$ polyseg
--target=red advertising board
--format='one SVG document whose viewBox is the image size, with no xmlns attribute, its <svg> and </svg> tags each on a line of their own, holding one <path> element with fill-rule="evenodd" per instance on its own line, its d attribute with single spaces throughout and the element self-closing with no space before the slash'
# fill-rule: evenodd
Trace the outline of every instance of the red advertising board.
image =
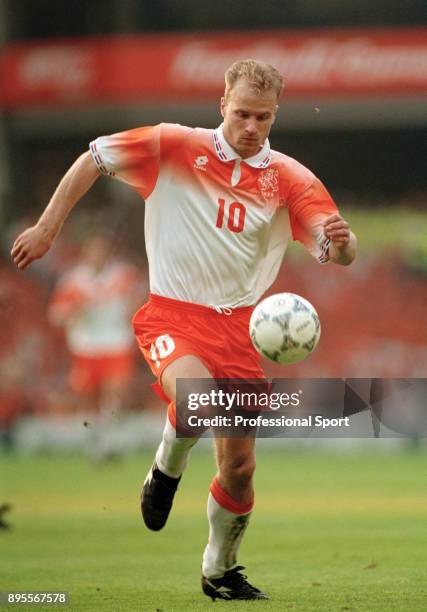
<svg viewBox="0 0 427 612">
<path fill-rule="evenodd" d="M 251 32 L 236 32 L 200 35 L 145 35 L 122 37 L 57 40 L 46 42 L 12 44 L 1 55 L 1 89 L 0 100 L 2 107 L 10 110 L 27 107 L 92 105 L 156 101 L 186 102 L 216 99 L 223 89 L 225 70 L 234 60 L 252 57 L 272 63 L 284 74 L 286 94 L 291 97 L 326 97 L 396 95 L 410 96 L 427 94 L 427 28 L 369 29 Z"/>
</svg>

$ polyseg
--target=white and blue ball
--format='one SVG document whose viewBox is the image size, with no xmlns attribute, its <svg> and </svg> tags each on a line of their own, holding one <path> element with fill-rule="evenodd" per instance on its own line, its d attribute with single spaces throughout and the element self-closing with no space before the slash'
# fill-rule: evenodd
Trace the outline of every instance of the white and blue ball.
<svg viewBox="0 0 427 612">
<path fill-rule="evenodd" d="M 260 354 L 277 363 L 284 364 L 293 364 L 306 358 L 316 347 L 320 338 L 321 328 L 318 314 L 310 302 L 298 295 L 291 293 L 280 293 L 268 297 L 260 302 L 255 308 L 251 316 L 249 329 L 251 339 L 256 349 Z"/>
</svg>

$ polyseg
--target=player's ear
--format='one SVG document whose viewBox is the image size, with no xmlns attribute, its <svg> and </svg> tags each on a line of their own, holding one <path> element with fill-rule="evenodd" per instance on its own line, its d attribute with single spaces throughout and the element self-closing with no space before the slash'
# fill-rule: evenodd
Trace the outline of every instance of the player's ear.
<svg viewBox="0 0 427 612">
<path fill-rule="evenodd" d="M 274 114 L 272 123 L 273 125 L 276 119 L 277 111 L 279 107 L 276 103 L 274 110 Z"/>
<path fill-rule="evenodd" d="M 220 110 L 221 114 L 224 119 L 225 116 L 225 108 L 226 104 L 225 99 L 224 97 L 221 97 Z"/>
</svg>

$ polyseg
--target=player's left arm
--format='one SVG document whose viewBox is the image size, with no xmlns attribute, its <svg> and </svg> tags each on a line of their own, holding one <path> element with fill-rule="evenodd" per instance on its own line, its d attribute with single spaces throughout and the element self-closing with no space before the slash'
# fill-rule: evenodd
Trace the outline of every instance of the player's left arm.
<svg viewBox="0 0 427 612">
<path fill-rule="evenodd" d="M 331 241 L 329 247 L 329 260 L 340 265 L 350 265 L 356 256 L 357 246 L 357 240 L 348 223 L 339 213 L 334 213 L 327 217 L 323 223 L 323 229 L 325 237 Z"/>
</svg>

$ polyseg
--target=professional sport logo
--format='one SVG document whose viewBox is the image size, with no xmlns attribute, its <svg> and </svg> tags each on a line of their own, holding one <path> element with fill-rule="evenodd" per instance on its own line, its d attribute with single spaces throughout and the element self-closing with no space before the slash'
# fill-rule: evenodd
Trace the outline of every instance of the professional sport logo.
<svg viewBox="0 0 427 612">
<path fill-rule="evenodd" d="M 279 174 L 278 170 L 273 168 L 269 168 L 260 173 L 258 180 L 258 185 L 262 195 L 266 199 L 271 199 L 278 192 L 279 188 L 278 178 Z"/>
</svg>

